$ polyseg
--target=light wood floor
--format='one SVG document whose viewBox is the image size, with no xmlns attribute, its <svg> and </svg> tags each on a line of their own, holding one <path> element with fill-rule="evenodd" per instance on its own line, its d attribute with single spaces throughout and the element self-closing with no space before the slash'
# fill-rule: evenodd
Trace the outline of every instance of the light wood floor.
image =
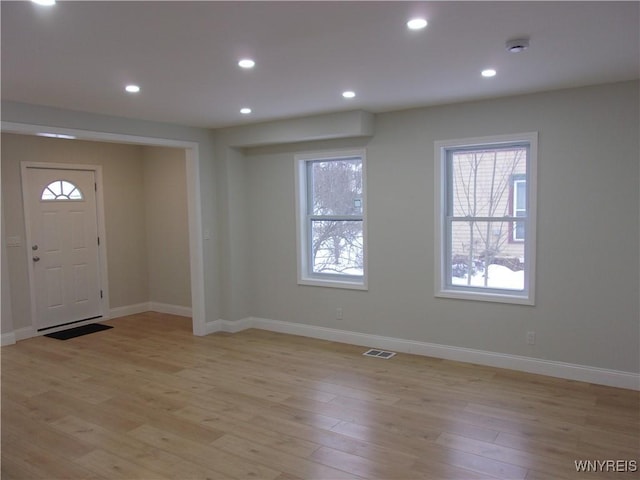
<svg viewBox="0 0 640 480">
<path fill-rule="evenodd" d="M 199 337 L 191 336 L 189 318 L 149 313 L 112 320 L 113 329 L 66 341 L 38 337 L 2 349 L 2 479 L 205 479 L 246 478 L 272 480 L 373 478 L 384 479 L 452 479 L 505 478 L 509 479 L 640 478 L 640 473 L 576 473 L 575 460 L 640 460 L 640 398 L 637 392 L 422 357 L 400 354 L 390 360 L 362 357 L 364 348 L 256 330 Z"/>
</svg>

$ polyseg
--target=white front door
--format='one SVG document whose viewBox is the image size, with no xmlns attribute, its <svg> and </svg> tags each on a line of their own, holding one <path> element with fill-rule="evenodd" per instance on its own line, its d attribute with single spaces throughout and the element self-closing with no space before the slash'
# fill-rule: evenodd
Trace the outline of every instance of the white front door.
<svg viewBox="0 0 640 480">
<path fill-rule="evenodd" d="M 23 181 L 29 245 L 28 246 L 32 271 L 32 294 L 36 329 L 40 330 L 101 317 L 102 311 L 95 172 L 91 170 L 82 170 L 27 167 Z"/>
</svg>

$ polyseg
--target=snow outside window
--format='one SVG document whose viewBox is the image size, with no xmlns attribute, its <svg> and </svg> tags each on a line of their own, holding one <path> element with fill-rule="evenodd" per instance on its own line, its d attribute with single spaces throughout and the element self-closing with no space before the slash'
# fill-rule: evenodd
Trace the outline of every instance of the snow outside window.
<svg viewBox="0 0 640 480">
<path fill-rule="evenodd" d="M 533 304 L 535 257 L 535 185 L 537 134 L 518 135 L 444 142 L 436 142 L 436 230 L 437 234 L 436 243 L 436 296 L 515 303 Z"/>
<path fill-rule="evenodd" d="M 364 151 L 340 152 L 296 155 L 298 228 L 298 284 L 319 285 L 346 288 L 366 288 L 366 250 L 364 160 Z"/>
</svg>

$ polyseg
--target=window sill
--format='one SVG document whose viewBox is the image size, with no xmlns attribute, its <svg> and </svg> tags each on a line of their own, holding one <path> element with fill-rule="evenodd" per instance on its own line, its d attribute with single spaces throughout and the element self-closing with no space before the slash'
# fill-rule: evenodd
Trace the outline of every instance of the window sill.
<svg viewBox="0 0 640 480">
<path fill-rule="evenodd" d="M 298 284 L 306 286 L 316 286 L 320 287 L 337 288 L 345 289 L 362 290 L 366 291 L 368 288 L 367 284 L 363 280 L 362 282 L 343 280 L 342 281 L 336 280 L 329 280 L 314 278 L 302 278 L 298 280 Z"/>
<path fill-rule="evenodd" d="M 490 302 L 496 303 L 515 304 L 533 306 L 535 305 L 533 295 L 519 292 L 513 294 L 505 293 L 499 293 L 461 290 L 453 289 L 443 289 L 434 293 L 437 298 L 443 298 Z"/>
</svg>

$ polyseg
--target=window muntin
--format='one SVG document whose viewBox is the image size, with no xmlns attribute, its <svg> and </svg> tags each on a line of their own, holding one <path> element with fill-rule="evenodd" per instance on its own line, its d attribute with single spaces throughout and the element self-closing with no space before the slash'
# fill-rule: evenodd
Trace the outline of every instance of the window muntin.
<svg viewBox="0 0 640 480">
<path fill-rule="evenodd" d="M 437 253 L 439 260 L 436 275 L 436 294 L 440 296 L 533 304 L 535 207 L 531 179 L 535 170 L 535 162 L 537 137 L 534 133 L 524 135 L 465 141 L 436 142 L 436 169 L 438 173 L 436 203 L 438 223 Z"/>
<path fill-rule="evenodd" d="M 81 191 L 77 186 L 70 182 L 65 180 L 55 180 L 45 187 L 42 192 L 41 197 L 41 201 L 55 201 L 66 200 L 79 201 L 84 199 Z"/>
<path fill-rule="evenodd" d="M 319 284 L 351 288 L 365 287 L 366 259 L 365 234 L 364 163 L 364 151 L 356 152 L 339 152 L 335 154 L 311 154 L 297 155 L 299 204 L 298 208 L 299 284 Z"/>
</svg>

